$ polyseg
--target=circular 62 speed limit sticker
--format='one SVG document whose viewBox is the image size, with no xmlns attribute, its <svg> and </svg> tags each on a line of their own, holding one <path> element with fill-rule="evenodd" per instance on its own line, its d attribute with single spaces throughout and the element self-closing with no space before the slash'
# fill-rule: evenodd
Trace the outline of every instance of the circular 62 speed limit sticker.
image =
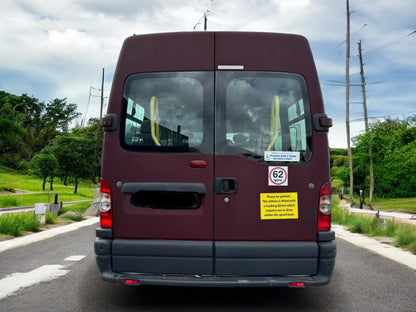
<svg viewBox="0 0 416 312">
<path fill-rule="evenodd" d="M 287 186 L 288 184 L 288 167 L 286 166 L 269 166 L 268 169 L 268 185 L 271 186 Z"/>
</svg>

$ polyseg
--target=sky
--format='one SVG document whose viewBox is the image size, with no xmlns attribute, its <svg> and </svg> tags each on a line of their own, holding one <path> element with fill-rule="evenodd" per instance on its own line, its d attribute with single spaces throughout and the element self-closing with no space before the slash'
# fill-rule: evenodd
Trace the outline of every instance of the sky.
<svg viewBox="0 0 416 312">
<path fill-rule="evenodd" d="M 319 76 L 326 112 L 333 120 L 334 124 L 329 133 L 330 148 L 345 148 L 347 144 L 345 125 L 345 67 L 346 45 L 346 0 L 133 0 L 0 0 L 0 90 L 19 95 L 26 94 L 46 103 L 56 98 L 67 98 L 67 103 L 76 103 L 83 120 L 99 116 L 102 69 L 105 69 L 104 95 L 107 101 L 120 48 L 125 38 L 134 34 L 185 31 L 203 31 L 203 17 L 206 12 L 208 31 L 252 31 L 302 34 L 309 40 Z M 351 90 L 350 119 L 352 138 L 364 132 L 362 97 L 361 86 L 354 86 L 361 83 L 358 55 L 358 40 L 362 41 L 368 115 L 370 122 L 388 117 L 402 119 L 416 114 L 416 0 L 350 0 L 351 22 L 351 49 L 350 68 Z"/>
</svg>

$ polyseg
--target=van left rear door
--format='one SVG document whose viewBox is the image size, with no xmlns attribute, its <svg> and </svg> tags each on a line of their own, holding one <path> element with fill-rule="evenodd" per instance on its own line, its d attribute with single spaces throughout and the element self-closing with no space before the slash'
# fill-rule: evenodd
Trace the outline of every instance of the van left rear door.
<svg viewBox="0 0 416 312">
<path fill-rule="evenodd" d="M 106 175 L 115 179 L 109 183 L 117 187 L 113 193 L 114 213 L 113 269 L 117 272 L 157 273 L 176 274 L 213 274 L 212 256 L 213 250 L 213 129 L 213 72 L 205 71 L 177 72 L 142 73 L 131 75 L 126 81 L 123 98 L 123 110 L 121 117 L 120 137 L 122 149 L 113 161 L 117 166 L 106 166 Z"/>
</svg>

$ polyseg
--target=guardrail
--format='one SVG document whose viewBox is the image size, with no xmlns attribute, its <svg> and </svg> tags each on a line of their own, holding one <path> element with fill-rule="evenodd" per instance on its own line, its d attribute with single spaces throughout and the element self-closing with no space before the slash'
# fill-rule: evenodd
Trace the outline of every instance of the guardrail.
<svg viewBox="0 0 416 312">
<path fill-rule="evenodd" d="M 35 206 L 33 205 L 29 206 L 15 207 L 1 208 L 0 209 L 0 216 L 1 214 L 16 213 L 20 213 L 32 211 L 35 211 Z M 84 202 L 89 202 L 94 200 L 92 199 L 88 200 L 81 200 L 69 202 L 63 202 L 62 204 L 63 206 L 68 205 Z"/>
</svg>

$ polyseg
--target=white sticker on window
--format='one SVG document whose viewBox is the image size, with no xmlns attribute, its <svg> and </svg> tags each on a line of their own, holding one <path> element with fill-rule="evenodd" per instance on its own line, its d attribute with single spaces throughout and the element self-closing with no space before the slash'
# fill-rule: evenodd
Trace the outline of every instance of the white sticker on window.
<svg viewBox="0 0 416 312">
<path fill-rule="evenodd" d="M 279 151 L 265 151 L 264 153 L 264 157 L 265 161 L 281 161 L 292 162 L 296 162 L 300 161 L 300 152 Z"/>
</svg>

